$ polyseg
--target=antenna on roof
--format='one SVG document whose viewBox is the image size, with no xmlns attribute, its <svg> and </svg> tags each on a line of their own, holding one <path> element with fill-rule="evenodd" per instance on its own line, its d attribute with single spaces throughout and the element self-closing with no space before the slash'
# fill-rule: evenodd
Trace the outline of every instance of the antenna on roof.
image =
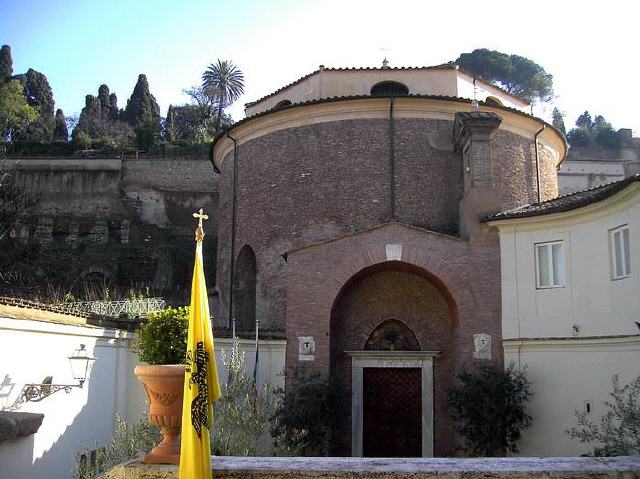
<svg viewBox="0 0 640 479">
<path fill-rule="evenodd" d="M 471 104 L 472 106 L 472 111 L 479 111 L 479 104 L 477 98 L 477 93 L 476 78 L 474 75 L 473 82 L 473 99 Z"/>
</svg>

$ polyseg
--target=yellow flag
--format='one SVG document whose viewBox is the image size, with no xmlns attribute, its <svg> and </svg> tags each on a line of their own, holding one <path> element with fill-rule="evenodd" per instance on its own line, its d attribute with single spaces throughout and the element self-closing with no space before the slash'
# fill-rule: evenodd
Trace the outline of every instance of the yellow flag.
<svg viewBox="0 0 640 479">
<path fill-rule="evenodd" d="M 209 433 L 213 425 L 213 403 L 220 398 L 221 393 L 215 357 L 209 311 L 208 298 L 203 268 L 202 249 L 202 231 L 199 227 L 200 235 L 196 234 L 197 240 L 194 270 L 192 284 L 190 314 L 187 345 L 187 359 L 184 389 L 184 397 L 182 417 L 181 447 L 179 473 L 179 479 L 212 479 Z"/>
</svg>

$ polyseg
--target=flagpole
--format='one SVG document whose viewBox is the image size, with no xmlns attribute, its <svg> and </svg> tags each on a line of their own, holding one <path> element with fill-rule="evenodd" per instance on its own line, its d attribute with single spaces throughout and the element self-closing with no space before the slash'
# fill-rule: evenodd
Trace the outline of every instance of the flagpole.
<svg viewBox="0 0 640 479">
<path fill-rule="evenodd" d="M 255 353 L 254 374 L 253 372 L 254 379 L 254 383 L 257 392 L 258 376 L 258 369 L 259 347 L 259 319 L 256 319 L 255 324 Z"/>
</svg>

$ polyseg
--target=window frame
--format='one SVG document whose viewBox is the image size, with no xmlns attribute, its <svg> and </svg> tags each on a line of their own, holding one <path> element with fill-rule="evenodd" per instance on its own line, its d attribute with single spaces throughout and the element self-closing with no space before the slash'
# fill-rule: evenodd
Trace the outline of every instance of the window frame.
<svg viewBox="0 0 640 479">
<path fill-rule="evenodd" d="M 554 289 L 566 287 L 566 264 L 564 240 L 553 240 L 534 243 L 535 278 L 536 286 L 536 290 Z M 541 282 L 541 276 L 539 256 L 539 251 L 543 248 L 548 248 L 548 258 L 547 265 L 550 276 L 549 281 L 550 284 L 542 285 Z M 553 245 L 561 245 L 561 277 L 562 281 L 555 283 L 553 252 Z"/>
<path fill-rule="evenodd" d="M 608 230 L 609 232 L 610 265 L 611 269 L 611 280 L 614 281 L 624 279 L 631 276 L 631 267 L 630 248 L 631 244 L 630 239 L 630 229 L 628 224 L 624 224 Z M 621 259 L 621 263 L 623 270 L 621 274 L 618 270 L 616 258 L 618 250 L 616 239 L 616 234 L 621 234 L 621 247 L 620 251 Z M 627 231 L 627 240 L 625 246 L 625 239 L 624 231 Z"/>
</svg>

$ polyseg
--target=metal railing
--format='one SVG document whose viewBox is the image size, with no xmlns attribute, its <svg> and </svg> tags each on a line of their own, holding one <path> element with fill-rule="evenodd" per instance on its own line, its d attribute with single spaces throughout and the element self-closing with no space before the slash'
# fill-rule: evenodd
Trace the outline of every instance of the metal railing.
<svg viewBox="0 0 640 479">
<path fill-rule="evenodd" d="M 68 303 L 64 304 L 64 308 L 71 312 L 90 313 L 117 318 L 126 313 L 129 317 L 142 316 L 147 316 L 149 313 L 165 309 L 166 303 L 164 299 L 160 298 L 147 298 L 145 299 L 138 299 L 114 301 L 85 301 Z"/>
</svg>

